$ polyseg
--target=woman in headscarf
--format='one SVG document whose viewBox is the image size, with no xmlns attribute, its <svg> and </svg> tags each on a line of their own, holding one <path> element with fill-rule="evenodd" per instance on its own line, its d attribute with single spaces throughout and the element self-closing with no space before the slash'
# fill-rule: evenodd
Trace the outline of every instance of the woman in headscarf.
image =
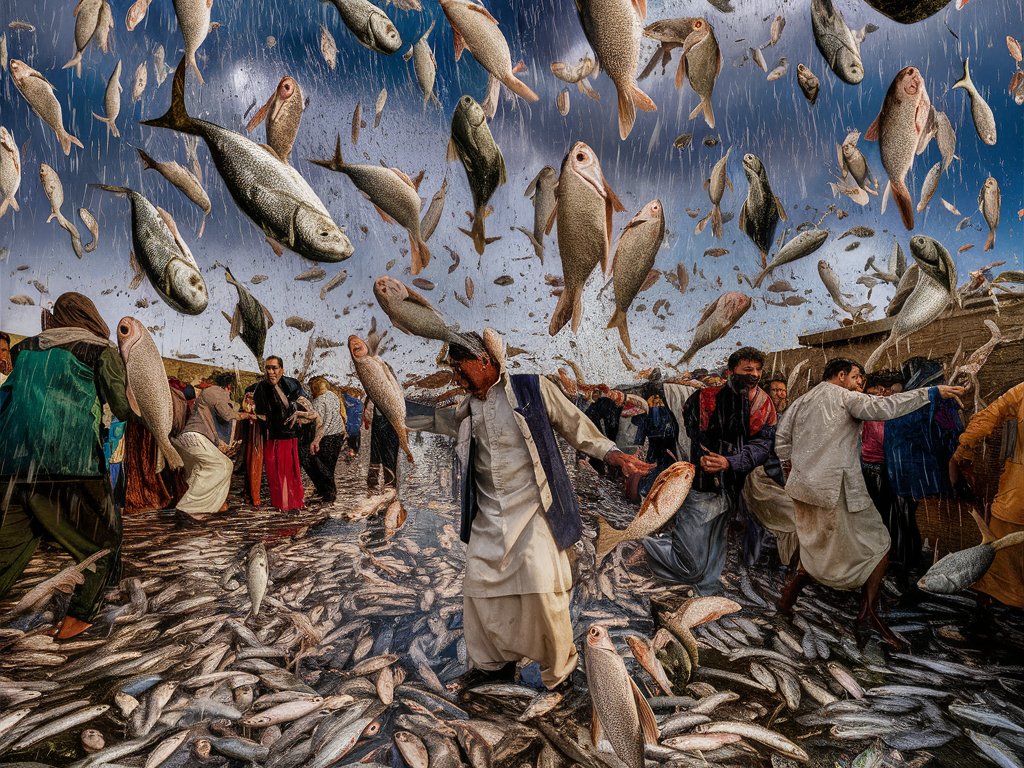
<svg viewBox="0 0 1024 768">
<path fill-rule="evenodd" d="M 131 412 L 126 395 L 126 371 L 116 347 L 109 339 L 110 331 L 91 300 L 79 293 L 65 293 L 56 300 L 52 312 L 43 310 L 42 333 L 24 340 L 12 349 L 13 371 L 0 390 L 0 486 L 6 488 L 8 501 L 0 510 L 0 598 L 15 584 L 43 537 L 53 540 L 79 562 L 105 551 L 83 574 L 85 580 L 77 589 L 55 636 L 62 640 L 87 630 L 102 601 L 102 592 L 118 578 L 122 529 L 120 516 L 114 505 L 101 436 L 102 405 L 107 404 L 116 419 L 126 420 Z"/>
</svg>

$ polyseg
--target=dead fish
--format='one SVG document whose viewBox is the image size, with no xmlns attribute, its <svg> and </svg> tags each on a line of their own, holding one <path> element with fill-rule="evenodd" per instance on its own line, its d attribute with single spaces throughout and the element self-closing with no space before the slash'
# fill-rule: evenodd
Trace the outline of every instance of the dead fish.
<svg viewBox="0 0 1024 768">
<path fill-rule="evenodd" d="M 942 168 L 944 172 L 947 169 L 954 159 L 959 159 L 955 153 L 956 147 L 956 132 L 945 113 L 936 110 L 934 114 L 936 119 L 936 140 L 942 159 Z"/>
<path fill-rule="evenodd" d="M 105 4 L 105 0 L 80 0 L 75 7 L 73 13 L 75 17 L 75 27 L 74 31 L 75 53 L 69 61 L 63 65 L 62 69 L 75 68 L 77 77 L 81 77 L 82 69 L 82 56 L 89 43 L 93 40 L 99 25 L 101 12 Z"/>
<path fill-rule="evenodd" d="M 495 285 L 502 286 L 507 286 L 513 284 L 514 280 L 511 276 L 507 275 L 502 275 L 497 278 L 493 281 Z"/>
<path fill-rule="evenodd" d="M 403 391 L 391 367 L 381 358 L 372 352 L 365 342 L 357 336 L 352 335 L 347 342 L 356 374 L 368 397 L 393 426 L 398 436 L 399 446 L 405 454 L 408 461 L 414 464 L 414 458 L 408 444 L 408 430 L 406 426 L 406 409 Z"/>
<path fill-rule="evenodd" d="M 784 208 L 773 192 L 763 162 L 754 154 L 748 153 L 743 156 L 743 168 L 748 180 L 749 187 L 747 196 L 740 210 L 738 225 L 760 251 L 762 264 L 766 264 L 768 252 L 774 239 L 779 219 L 787 220 Z"/>
<path fill-rule="evenodd" d="M 939 594 L 953 594 L 966 589 L 981 579 L 990 568 L 997 551 L 1024 544 L 1024 532 L 1017 531 L 997 539 L 986 523 L 972 508 L 970 511 L 982 534 L 982 543 L 976 546 L 948 554 L 936 562 L 918 581 L 918 587 L 928 592 Z"/>
<path fill-rule="evenodd" d="M 341 270 L 336 274 L 321 288 L 320 295 L 321 301 L 326 300 L 326 296 L 330 291 L 343 284 L 347 278 L 347 270 Z"/>
<path fill-rule="evenodd" d="M 12 304 L 24 306 L 35 306 L 35 301 L 31 297 L 21 294 L 11 296 L 9 300 Z"/>
<path fill-rule="evenodd" d="M 133 31 L 135 27 L 143 21 L 153 0 L 135 0 L 135 2 L 130 6 L 126 15 L 125 25 L 128 31 Z"/>
<path fill-rule="evenodd" d="M 335 70 L 337 65 L 337 45 L 333 36 L 325 24 L 321 24 L 320 37 L 320 51 L 323 58 L 330 70 Z"/>
<path fill-rule="evenodd" d="M 137 67 L 133 76 L 133 82 L 131 94 L 132 103 L 137 103 L 142 97 L 148 82 L 148 64 L 144 59 Z"/>
<path fill-rule="evenodd" d="M 760 48 L 750 48 L 749 51 L 751 58 L 754 62 L 763 72 L 767 73 L 767 63 Z"/>
<path fill-rule="evenodd" d="M 116 124 L 116 120 L 120 111 L 120 101 L 122 90 L 120 79 L 122 67 L 121 61 L 119 59 L 106 85 L 104 100 L 104 105 L 106 116 L 101 116 L 93 112 L 92 116 L 106 125 L 108 133 L 117 138 L 121 136 Z"/>
<path fill-rule="evenodd" d="M 697 323 L 692 341 L 680 361 L 680 365 L 687 365 L 699 350 L 725 335 L 749 309 L 752 303 L 750 297 L 738 292 L 726 292 L 707 305 Z"/>
<path fill-rule="evenodd" d="M 820 89 L 820 81 L 806 65 L 799 63 L 797 69 L 797 78 L 798 84 L 805 97 L 810 104 L 814 106 L 818 97 Z"/>
<path fill-rule="evenodd" d="M 569 88 L 563 88 L 558 94 L 556 98 L 556 107 L 560 115 L 564 117 L 568 115 L 570 109 Z"/>
<path fill-rule="evenodd" d="M 292 278 L 297 281 L 315 282 L 323 279 L 327 274 L 325 270 L 317 264 Z"/>
<path fill-rule="evenodd" d="M 288 163 L 304 110 L 304 100 L 301 88 L 295 79 L 290 76 L 283 76 L 270 98 L 250 120 L 246 126 L 246 130 L 249 134 L 262 122 L 266 119 L 266 143 L 283 162 Z"/>
<path fill-rule="evenodd" d="M 64 199 L 63 185 L 59 176 L 53 168 L 45 163 L 41 163 L 39 175 L 42 187 L 51 207 L 51 212 L 47 219 L 47 223 L 55 219 L 59 225 L 69 234 L 73 250 L 78 258 L 82 258 L 84 251 L 79 232 L 73 223 L 64 217 L 61 210 Z"/>
<path fill-rule="evenodd" d="M 10 73 L 15 85 L 34 113 L 53 130 L 65 155 L 70 155 L 71 144 L 83 148 L 81 141 L 66 130 L 63 125 L 63 116 L 61 106 L 55 95 L 54 88 L 42 74 L 18 59 L 11 59 L 9 66 Z"/>
<path fill-rule="evenodd" d="M 144 169 L 152 169 L 156 171 L 180 191 L 201 210 L 204 214 L 198 237 L 202 237 L 204 231 L 207 218 L 212 212 L 212 204 L 200 180 L 190 171 L 174 161 L 159 162 L 155 160 L 139 147 L 136 148 Z"/>
<path fill-rule="evenodd" d="M 917 68 L 911 66 L 903 69 L 896 75 L 888 90 L 879 115 L 865 133 L 865 140 L 878 141 L 882 163 L 889 177 L 889 181 L 883 194 L 882 212 L 890 191 L 899 210 L 906 230 L 912 230 L 914 225 L 914 208 L 905 180 L 916 155 L 922 153 L 935 132 L 935 117 L 921 73 Z"/>
<path fill-rule="evenodd" d="M 549 334 L 553 336 L 571 321 L 572 331 L 577 332 L 582 316 L 582 292 L 587 279 L 599 263 L 607 273 L 610 254 L 612 217 L 614 210 L 623 211 L 624 207 L 606 180 L 595 151 L 583 142 L 576 142 L 563 159 L 556 192 L 556 204 L 545 229 L 548 234 L 557 219 L 558 225 L 557 237 L 565 284 L 549 323 Z"/>
<path fill-rule="evenodd" d="M 22 175 L 21 154 L 13 135 L 6 127 L 0 125 L 0 219 L 6 213 L 9 208 L 15 211 L 20 211 L 20 206 L 16 199 L 16 195 L 20 187 Z"/>
<path fill-rule="evenodd" d="M 357 145 L 361 129 L 367 125 L 362 118 L 362 112 L 361 101 L 357 101 L 352 114 L 351 123 L 351 140 L 353 145 Z"/>
<path fill-rule="evenodd" d="M 428 102 L 432 101 L 440 108 L 441 103 L 435 92 L 436 71 L 437 67 L 434 53 L 428 42 L 428 37 L 435 26 L 433 20 L 427 30 L 402 58 L 407 61 L 411 58 L 413 62 L 414 72 L 417 82 L 424 97 L 423 106 L 424 112 Z"/>
<path fill-rule="evenodd" d="M 508 44 L 495 19 L 483 6 L 469 0 L 440 0 L 441 7 L 453 30 L 455 61 L 459 60 L 464 50 L 468 49 L 483 68 L 516 95 L 529 102 L 536 102 L 540 98 L 529 87 L 515 76 Z"/>
<path fill-rule="evenodd" d="M 72 594 L 77 586 L 84 584 L 85 580 L 84 572 L 88 570 L 94 571 L 97 562 L 110 554 L 110 549 L 101 550 L 77 563 L 63 569 L 56 575 L 34 586 L 11 607 L 5 616 L 6 619 L 43 608 L 55 594 L 59 592 L 68 595 Z M 11 302 L 16 303 L 13 299 L 28 297 L 11 297 Z"/>
<path fill-rule="evenodd" d="M 316 324 L 311 321 L 297 316 L 290 316 L 283 322 L 287 326 L 303 332 L 308 332 L 312 330 Z"/>
<path fill-rule="evenodd" d="M 813 253 L 821 247 L 829 236 L 829 231 L 822 229 L 811 229 L 800 233 L 784 244 L 769 263 L 756 278 L 753 284 L 754 289 L 759 287 L 766 276 L 779 266 L 797 260 Z"/>
<path fill-rule="evenodd" d="M 673 142 L 674 147 L 681 150 L 686 148 L 692 143 L 693 133 L 682 133 Z"/>
<path fill-rule="evenodd" d="M 989 228 L 989 233 L 984 246 L 984 251 L 989 251 L 994 247 L 996 232 L 1000 218 L 1001 193 L 998 182 L 990 175 L 984 182 L 978 198 L 979 208 Z"/>
<path fill-rule="evenodd" d="M 464 95 L 460 99 L 453 114 L 451 125 L 451 135 L 447 152 L 447 161 L 459 159 L 464 167 L 472 195 L 474 207 L 471 230 L 459 229 L 472 238 L 476 252 L 483 255 L 486 245 L 499 238 L 487 238 L 485 232 L 485 220 L 489 213 L 488 202 L 496 189 L 507 181 L 505 160 L 490 130 L 482 107 L 470 96 Z"/>
<path fill-rule="evenodd" d="M 644 111 L 657 111 L 656 103 L 638 86 L 636 74 L 639 56 L 641 29 L 640 24 L 646 12 L 646 2 L 642 0 L 577 0 L 576 5 L 577 13 L 586 38 L 597 57 L 598 66 L 606 73 L 616 88 L 618 108 L 618 125 L 620 140 L 628 137 L 634 125 L 638 108 Z"/>
<path fill-rule="evenodd" d="M 942 168 L 942 163 L 941 161 L 933 165 L 926 176 L 922 186 L 920 197 L 916 209 L 918 213 L 923 212 L 936 191 L 941 176 Z"/>
<path fill-rule="evenodd" d="M 395 327 L 406 333 L 422 337 L 475 348 L 479 346 L 466 338 L 446 322 L 443 316 L 421 295 L 398 280 L 389 276 L 381 276 L 374 281 L 374 294 L 381 307 L 389 317 Z"/>
<path fill-rule="evenodd" d="M 872 173 L 865 157 L 856 144 L 861 136 L 859 131 L 850 131 L 841 145 L 837 145 L 837 154 L 840 169 L 844 180 L 851 174 L 858 186 L 866 192 L 874 195 L 878 195 L 878 182 Z M 868 202 L 865 197 L 864 204 Z"/>
<path fill-rule="evenodd" d="M 658 476 L 635 517 L 625 529 L 619 530 L 612 528 L 602 517 L 598 516 L 598 535 L 595 547 L 596 565 L 600 565 L 606 555 L 622 542 L 642 539 L 656 532 L 676 514 L 690 490 L 695 472 L 694 464 L 686 462 L 678 462 L 671 465 Z"/>
<path fill-rule="evenodd" d="M 386 88 L 383 88 L 379 93 L 375 102 L 375 106 L 373 128 L 375 129 L 379 127 L 388 97 L 388 92 Z"/>
<path fill-rule="evenodd" d="M 558 178 L 557 172 L 551 166 L 544 166 L 527 187 L 524 195 L 532 199 L 534 210 L 534 224 L 532 232 L 522 227 L 515 227 L 520 231 L 527 235 L 539 260 L 543 263 L 545 248 L 544 241 L 545 229 L 556 203 L 555 194 Z"/>
<path fill-rule="evenodd" d="M 964 59 L 964 75 L 951 87 L 954 89 L 963 88 L 970 98 L 972 117 L 979 138 L 987 145 L 995 145 L 997 138 L 995 119 L 991 108 L 983 97 L 978 91 L 970 76 L 969 63 L 969 57 Z"/>
<path fill-rule="evenodd" d="M 858 85 L 864 78 L 864 68 L 858 43 L 845 21 L 841 12 L 831 0 L 811 0 L 811 15 L 812 29 L 816 45 L 829 66 L 840 79 L 851 85 Z"/>
<path fill-rule="evenodd" d="M 79 207 L 78 214 L 80 219 L 90 234 L 92 238 L 91 242 L 84 245 L 84 252 L 89 253 L 93 252 L 96 248 L 98 244 L 99 228 L 98 222 L 90 211 L 84 207 Z"/>
<path fill-rule="evenodd" d="M 943 198 L 940 198 L 940 201 L 943 205 L 946 210 L 952 214 L 957 216 L 961 216 L 961 213 L 954 204 L 947 201 Z"/>
<path fill-rule="evenodd" d="M 429 240 L 438 225 L 443 212 L 448 184 L 447 175 L 442 179 L 442 184 L 438 191 L 434 194 L 420 223 L 420 228 L 423 240 Z"/>
<path fill-rule="evenodd" d="M 663 63 L 667 63 L 674 47 L 681 47 L 681 55 L 675 77 L 675 85 L 678 90 L 687 79 L 700 100 L 689 114 L 690 121 L 702 113 L 708 128 L 714 129 L 715 123 L 712 101 L 713 91 L 721 71 L 723 60 L 720 47 L 712 25 L 705 18 L 693 17 L 664 20 L 652 23 L 644 29 L 644 35 L 660 42 L 661 46 L 642 74 L 649 72 L 656 60 L 660 58 Z"/>
<path fill-rule="evenodd" d="M 787 57 L 781 57 L 779 62 L 775 68 L 767 74 L 767 80 L 770 82 L 780 79 L 788 74 L 789 66 Z"/>
<path fill-rule="evenodd" d="M 617 328 L 622 343 L 628 352 L 632 354 L 627 315 L 630 306 L 653 267 L 657 253 L 661 246 L 665 230 L 664 211 L 660 200 L 656 199 L 646 204 L 623 229 L 614 253 L 612 265 L 612 278 L 615 300 L 615 310 L 606 328 Z"/>
<path fill-rule="evenodd" d="M 200 85 L 205 84 L 198 66 L 196 55 L 211 29 L 211 11 L 214 0 L 174 0 L 175 13 L 185 46 L 185 61 L 193 67 Z"/>
<path fill-rule="evenodd" d="M 433 282 L 424 278 L 415 278 L 412 282 L 413 285 L 423 290 L 432 290 L 436 287 Z"/>
<path fill-rule="evenodd" d="M 715 237 L 721 240 L 723 233 L 723 218 L 720 205 L 726 186 L 732 191 L 733 187 L 727 175 L 727 163 L 731 147 L 725 152 L 725 155 L 713 166 L 710 177 L 704 183 L 704 188 L 707 190 L 712 207 L 708 215 L 700 221 L 694 231 L 695 235 L 701 233 L 710 219 L 712 225 L 712 230 Z"/>
<path fill-rule="evenodd" d="M 229 317 L 225 315 L 230 324 L 229 341 L 239 336 L 258 361 L 262 362 L 267 331 L 275 323 L 272 315 L 243 285 L 236 280 L 229 269 L 225 266 L 226 281 L 235 287 L 238 294 L 238 299 L 233 314 Z M 256 284 L 255 277 L 252 282 Z"/>
</svg>

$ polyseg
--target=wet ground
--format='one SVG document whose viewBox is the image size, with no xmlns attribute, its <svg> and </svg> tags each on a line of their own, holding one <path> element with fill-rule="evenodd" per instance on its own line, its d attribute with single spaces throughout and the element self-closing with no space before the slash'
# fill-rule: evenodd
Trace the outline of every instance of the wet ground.
<svg viewBox="0 0 1024 768">
<path fill-rule="evenodd" d="M 156 512 L 125 519 L 124 578 L 91 631 L 71 641 L 56 642 L 43 633 L 60 609 L 59 596 L 44 613 L 5 622 L 1 617 L 22 594 L 70 562 L 51 548 L 41 547 L 18 588 L 0 606 L 0 760 L 138 766 L 245 763 L 276 766 L 364 763 L 402 766 L 394 733 L 409 730 L 425 740 L 433 765 L 622 765 L 614 756 L 595 751 L 589 736 L 590 703 L 581 664 L 575 691 L 542 717 L 518 719 L 526 708 L 541 704 L 527 688 L 537 685 L 536 669 L 527 667 L 519 687 L 459 698 L 445 687 L 465 670 L 460 588 L 464 557 L 452 493 L 450 440 L 430 436 L 413 443 L 418 465 L 403 471 L 401 495 L 407 519 L 365 489 L 365 459 L 339 464 L 339 502 L 288 516 L 239 504 L 202 527 L 184 528 Z M 604 623 L 661 722 L 695 707 L 711 721 L 752 722 L 778 732 L 808 752 L 810 765 L 846 766 L 881 735 L 878 758 L 896 746 L 911 765 L 928 757 L 932 765 L 981 766 L 994 764 L 981 753 L 987 747 L 1004 766 L 1024 751 L 1024 617 L 1002 610 L 979 622 L 972 599 L 959 596 L 898 605 L 894 588 L 887 590 L 888 619 L 914 647 L 906 656 L 895 656 L 871 641 L 859 649 L 850 630 L 857 596 L 811 588 L 799 603 L 794 623 L 777 616 L 773 606 L 786 573 L 763 562 L 749 571 L 732 563 L 724 578 L 726 594 L 743 606 L 742 612 L 696 629 L 701 661 L 689 684 L 673 677 L 673 702 L 635 662 L 624 639 L 633 633 L 650 639 L 655 629 L 650 600 L 673 607 L 688 597 L 685 589 L 655 585 L 635 544 L 623 545 L 594 573 L 592 544 L 597 511 L 623 526 L 634 512 L 611 483 L 573 466 L 588 531 L 579 555 L 572 610 L 579 648 L 591 622 Z M 673 765 L 790 765 L 778 750 L 751 738 L 704 754 L 657 748 L 647 751 L 650 761 Z M 247 573 L 251 547 L 261 541 L 267 552 L 270 580 L 260 611 L 253 617 Z M 308 712 L 267 726 L 251 718 L 284 702 L 308 702 Z M 90 757 L 80 743 L 84 728 L 99 731 L 106 748 Z M 856 680 L 852 687 L 840 681 L 843 668 Z"/>
</svg>

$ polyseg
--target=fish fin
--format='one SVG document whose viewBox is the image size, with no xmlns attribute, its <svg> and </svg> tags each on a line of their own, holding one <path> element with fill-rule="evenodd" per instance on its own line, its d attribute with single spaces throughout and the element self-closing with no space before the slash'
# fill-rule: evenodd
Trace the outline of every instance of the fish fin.
<svg viewBox="0 0 1024 768">
<path fill-rule="evenodd" d="M 421 294 L 408 286 L 406 286 L 408 296 L 408 300 L 427 308 L 433 308 L 427 299 Z"/>
<path fill-rule="evenodd" d="M 540 171 L 530 182 L 523 195 L 532 200 L 534 197 L 538 189 L 541 172 Z"/>
<path fill-rule="evenodd" d="M 997 551 L 1010 547 L 1024 544 L 1024 531 L 1017 531 L 1006 535 L 992 542 L 993 549 Z"/>
<path fill-rule="evenodd" d="M 132 281 L 129 284 L 129 290 L 135 290 L 140 286 L 144 278 L 144 273 L 133 250 L 129 253 L 129 263 L 133 273 Z"/>
<path fill-rule="evenodd" d="M 953 89 L 960 88 L 968 89 L 973 86 L 973 82 L 971 79 L 969 68 L 969 57 L 964 60 L 964 74 L 952 87 Z"/>
<path fill-rule="evenodd" d="M 638 17 L 641 22 L 645 20 L 647 13 L 647 0 L 632 0 L 633 7 L 636 12 Z"/>
<path fill-rule="evenodd" d="M 411 232 L 409 234 L 410 248 L 412 263 L 412 274 L 418 274 L 429 264 L 430 258 L 430 252 L 426 242 L 421 240 L 418 241 Z"/>
<path fill-rule="evenodd" d="M 717 239 L 721 239 L 723 234 L 723 224 L 720 206 L 716 204 L 713 207 L 710 215 L 711 219 L 713 234 Z"/>
<path fill-rule="evenodd" d="M 574 313 L 574 305 L 578 303 L 578 294 L 576 290 L 572 290 L 566 287 L 559 296 L 558 301 L 551 317 L 549 324 L 549 335 L 554 336 L 566 325 L 568 324 Z"/>
<path fill-rule="evenodd" d="M 270 109 L 276 98 L 277 91 L 275 87 L 274 92 L 264 105 L 257 111 L 246 125 L 246 132 L 251 133 L 258 125 L 262 123 L 269 113 Z"/>
<path fill-rule="evenodd" d="M 866 141 L 877 141 L 879 136 L 881 113 L 879 114 L 867 129 L 863 136 Z"/>
<path fill-rule="evenodd" d="M 341 151 L 341 143 L 340 132 L 336 137 L 336 143 L 334 155 L 330 160 L 321 160 L 311 159 L 310 161 L 317 165 L 342 173 L 345 166 Z"/>
<path fill-rule="evenodd" d="M 475 3 L 466 3 L 466 9 L 479 13 L 494 23 L 495 26 L 498 26 L 499 22 L 483 5 L 479 5 Z"/>
<path fill-rule="evenodd" d="M 620 139 L 626 139 L 629 135 L 635 122 L 636 114 L 635 106 L 630 93 L 623 89 L 619 89 L 617 94 L 618 98 L 618 123 Z"/>
<path fill-rule="evenodd" d="M 557 217 L 558 206 L 557 199 L 555 205 L 553 205 L 544 229 L 545 235 L 550 235 L 551 233 Z"/>
<path fill-rule="evenodd" d="M 660 735 L 656 719 L 652 710 L 647 700 L 631 677 L 630 678 L 630 683 L 645 742 L 648 744 L 657 744 Z"/>
<path fill-rule="evenodd" d="M 783 205 L 779 199 L 776 196 L 774 199 L 777 212 L 781 220 L 788 221 L 788 218 Z"/>
<path fill-rule="evenodd" d="M 650 96 L 643 91 L 636 83 L 631 84 L 632 96 L 632 100 L 636 107 L 642 111 L 657 111 L 657 106 Z"/>
<path fill-rule="evenodd" d="M 135 415 L 141 417 L 141 412 L 135 395 L 130 382 L 126 383 L 125 391 L 128 402 L 131 409 Z"/>
<path fill-rule="evenodd" d="M 627 209 L 625 207 L 607 182 L 605 182 L 604 189 L 607 199 L 610 203 L 613 209 L 618 212 L 623 212 Z"/>
<path fill-rule="evenodd" d="M 270 245 L 276 256 L 281 257 L 285 250 L 283 245 L 274 238 L 268 235 L 266 235 L 265 239 L 269 245 Z"/>
<path fill-rule="evenodd" d="M 274 325 L 274 319 L 267 307 L 261 304 L 260 307 L 265 318 L 266 319 L 268 328 Z"/>
<path fill-rule="evenodd" d="M 763 282 L 763 281 L 769 273 L 771 271 L 766 269 L 760 272 L 752 284 L 748 283 L 754 288 L 759 288 Z"/>
<path fill-rule="evenodd" d="M 630 337 L 626 312 L 616 308 L 606 328 L 610 330 L 613 326 L 618 330 L 621 342 L 629 354 L 633 354 Z"/>
<path fill-rule="evenodd" d="M 601 739 L 602 737 L 602 728 L 599 716 L 596 707 L 592 705 L 592 716 L 590 732 L 591 740 L 595 748 Z"/>
<path fill-rule="evenodd" d="M 454 57 L 456 62 L 460 61 L 461 56 L 466 48 L 465 40 L 459 30 L 452 25 L 453 35 L 453 39 Z"/>
<path fill-rule="evenodd" d="M 446 161 L 450 162 L 458 159 L 458 154 L 457 147 L 455 143 L 454 138 L 450 138 L 447 146 L 446 155 Z"/>
<path fill-rule="evenodd" d="M 888 198 L 889 198 L 891 187 L 891 182 L 887 181 L 887 183 L 884 189 L 881 204 L 881 208 L 880 212 L 884 214 L 886 210 Z"/>
<path fill-rule="evenodd" d="M 385 223 L 394 224 L 396 223 L 395 220 L 378 206 L 375 204 L 372 205 L 381 218 Z"/>
<path fill-rule="evenodd" d="M 516 226 L 515 229 L 526 235 L 534 249 L 536 254 L 543 264 L 543 259 L 545 247 L 543 243 L 537 239 L 532 231 L 520 226 Z"/>
<path fill-rule="evenodd" d="M 195 120 L 188 114 L 184 99 L 185 79 L 185 71 L 188 63 L 183 56 L 176 69 L 172 85 L 171 103 L 168 110 L 163 116 L 143 121 L 141 124 L 153 127 L 160 127 L 178 131 L 185 133 L 196 134 Z"/>
<path fill-rule="evenodd" d="M 638 76 L 637 80 L 642 80 L 649 76 L 657 65 L 658 61 L 664 58 L 664 54 L 660 46 L 654 53 Z M 578 81 L 577 86 L 579 90 L 583 91 Z"/>
<path fill-rule="evenodd" d="M 891 190 L 893 198 L 899 210 L 904 225 L 907 230 L 912 230 L 914 226 L 914 207 L 906 184 L 898 180 L 891 182 Z"/>
<path fill-rule="evenodd" d="M 237 304 L 234 311 L 231 316 L 226 315 L 226 313 L 222 313 L 228 321 L 230 325 L 229 332 L 229 342 L 239 336 L 240 330 L 242 325 L 240 308 Z"/>
<path fill-rule="evenodd" d="M 969 509 L 970 513 L 974 519 L 982 536 L 982 544 L 989 544 L 997 539 L 987 523 L 975 509 Z"/>
<path fill-rule="evenodd" d="M 521 59 L 513 66 L 512 71 L 513 74 L 519 74 L 527 71 L 527 68 L 523 59 Z"/>
<path fill-rule="evenodd" d="M 990 251 L 994 246 L 996 231 L 993 229 L 991 229 L 987 238 L 984 245 L 984 251 Z"/>
<path fill-rule="evenodd" d="M 730 179 L 726 176 L 725 175 L 724 180 L 725 184 L 728 188 L 730 191 L 734 191 L 734 188 L 732 184 Z"/>
<path fill-rule="evenodd" d="M 158 474 L 163 471 L 166 463 L 163 454 L 160 450 L 159 447 L 155 447 L 155 472 Z"/>
<path fill-rule="evenodd" d="M 706 227 L 711 218 L 711 212 L 709 214 L 700 220 L 697 224 L 694 229 L 694 235 L 698 235 L 702 233 Z"/>
<path fill-rule="evenodd" d="M 738 221 L 738 225 L 740 229 L 745 229 L 746 215 L 747 201 L 745 200 L 741 207 L 739 214 Z"/>
<path fill-rule="evenodd" d="M 510 73 L 501 79 L 501 82 L 514 93 L 521 98 L 529 102 L 535 102 L 539 101 L 539 96 L 526 84 L 520 80 L 513 74 Z"/>
<path fill-rule="evenodd" d="M 617 536 L 620 532 L 612 527 L 603 517 L 597 516 L 598 528 L 598 535 L 595 547 L 595 568 L 599 566 L 603 560 L 615 547 L 620 542 L 621 538 Z M 608 327 L 612 327 L 611 322 Z"/>
</svg>

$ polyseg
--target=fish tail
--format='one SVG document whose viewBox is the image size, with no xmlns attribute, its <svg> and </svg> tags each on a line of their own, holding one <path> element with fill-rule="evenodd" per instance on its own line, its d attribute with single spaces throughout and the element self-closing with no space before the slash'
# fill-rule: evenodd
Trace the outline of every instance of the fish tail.
<svg viewBox="0 0 1024 768">
<path fill-rule="evenodd" d="M 629 353 L 632 354 L 631 340 L 628 327 L 627 314 L 619 308 L 616 308 L 606 328 L 610 329 L 614 327 L 618 330 L 621 342 Z"/>
<path fill-rule="evenodd" d="M 342 172 L 345 166 L 341 150 L 341 139 L 339 133 L 336 138 L 336 142 L 335 151 L 333 157 L 327 160 L 321 160 L 311 159 L 310 161 L 315 164 L 337 172 Z"/>
<path fill-rule="evenodd" d="M 875 364 L 880 360 L 882 356 L 891 344 L 891 337 L 876 348 L 865 364 L 865 371 L 869 373 L 873 372 Z"/>
<path fill-rule="evenodd" d="M 410 248 L 412 263 L 412 274 L 418 274 L 429 264 L 431 255 L 427 243 L 410 232 L 409 234 Z"/>
<path fill-rule="evenodd" d="M 635 106 L 642 111 L 657 111 L 657 106 L 651 97 L 647 94 L 634 82 L 631 87 L 632 95 L 632 99 Z"/>
<path fill-rule="evenodd" d="M 891 191 L 894 201 L 898 208 L 904 225 L 907 230 L 912 230 L 914 226 L 914 207 L 910 195 L 909 190 L 904 182 L 899 180 L 891 180 Z"/>
<path fill-rule="evenodd" d="M 595 567 L 599 566 L 603 560 L 617 545 L 623 541 L 623 532 L 614 528 L 602 518 L 598 516 L 598 535 L 595 548 Z"/>
<path fill-rule="evenodd" d="M 193 51 L 189 56 L 189 63 L 195 71 L 198 81 L 201 86 L 206 84 L 203 78 L 197 62 L 196 56 L 196 52 Z"/>
<path fill-rule="evenodd" d="M 711 100 L 702 96 L 700 101 L 690 113 L 688 118 L 692 120 L 702 113 L 708 128 L 715 129 L 715 120 Z"/>
<path fill-rule="evenodd" d="M 188 63 L 184 57 L 176 67 L 172 87 L 171 102 L 167 112 L 163 116 L 143 121 L 143 125 L 166 128 L 186 133 L 196 134 L 195 120 L 188 114 L 184 99 L 185 89 L 185 72 Z"/>
<path fill-rule="evenodd" d="M 578 290 L 570 288 L 566 286 L 559 297 L 558 302 L 552 315 L 549 325 L 549 335 L 554 336 L 566 325 L 569 323 L 570 319 L 575 319 L 577 312 L 576 305 L 580 305 L 580 299 Z"/>
<path fill-rule="evenodd" d="M 723 224 L 721 208 L 719 204 L 714 204 L 711 213 L 711 222 L 714 236 L 718 239 L 721 239 L 723 235 Z"/>
<path fill-rule="evenodd" d="M 987 251 L 991 250 L 994 246 L 996 233 L 995 229 L 991 229 L 985 243 L 983 251 Z"/>
<path fill-rule="evenodd" d="M 969 64 L 969 57 L 964 62 L 964 74 L 952 87 L 953 89 L 962 88 L 970 90 L 974 85 L 970 75 Z"/>
<path fill-rule="evenodd" d="M 758 275 L 752 284 L 752 288 L 759 288 L 763 282 L 765 278 L 770 272 L 767 270 L 762 270 Z"/>
<path fill-rule="evenodd" d="M 103 184 L 91 184 L 88 186 L 125 197 L 132 191 L 127 187 Z"/>
<path fill-rule="evenodd" d="M 76 68 L 77 76 L 81 78 L 82 51 L 76 51 L 73 57 L 66 63 L 62 67 L 62 69 Z"/>
<path fill-rule="evenodd" d="M 198 233 L 197 238 L 201 239 L 203 235 L 209 214 L 204 214 L 201 224 L 200 229 Z"/>
<path fill-rule="evenodd" d="M 636 116 L 636 109 L 631 92 L 620 88 L 618 91 L 618 122 L 620 139 L 626 139 L 629 135 L 635 122 Z"/>
<path fill-rule="evenodd" d="M 152 169 L 156 169 L 156 163 L 151 156 L 148 155 L 143 149 L 136 147 L 136 150 L 142 163 L 144 170 Z"/>
<path fill-rule="evenodd" d="M 501 82 L 518 96 L 529 102 L 535 102 L 539 100 L 539 96 L 527 85 L 510 72 L 510 73 L 500 80 Z"/>
</svg>

